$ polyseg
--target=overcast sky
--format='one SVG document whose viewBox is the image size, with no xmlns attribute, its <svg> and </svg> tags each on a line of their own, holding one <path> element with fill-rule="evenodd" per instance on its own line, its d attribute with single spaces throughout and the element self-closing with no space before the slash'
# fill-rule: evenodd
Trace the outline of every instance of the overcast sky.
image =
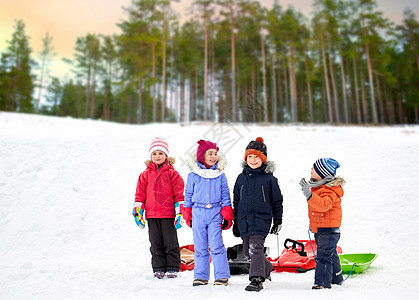
<svg viewBox="0 0 419 300">
<path fill-rule="evenodd" d="M 56 69 L 58 64 L 62 64 L 61 68 L 64 68 L 64 64 L 60 62 L 62 57 L 73 58 L 75 42 L 77 37 L 84 36 L 88 33 L 95 33 L 108 34 L 119 33 L 119 29 L 116 24 L 126 17 L 121 7 L 128 7 L 132 0 L 0 0 L 0 53 L 4 52 L 7 45 L 6 41 L 11 40 L 11 36 L 14 30 L 15 20 L 22 19 L 26 26 L 26 34 L 31 38 L 30 43 L 35 55 L 41 48 L 41 41 L 47 31 L 53 38 L 53 45 L 57 56 L 54 62 Z M 419 17 L 419 0 L 378 0 L 378 9 L 384 12 L 384 16 L 396 23 L 401 23 L 404 9 L 409 6 Z M 313 0 L 279 0 L 280 5 L 285 9 L 291 4 L 308 17 L 312 9 Z M 181 15 L 185 16 L 186 8 L 190 6 L 193 0 L 183 0 L 178 3 L 173 2 L 172 7 Z M 261 4 L 270 8 L 274 0 L 260 0 Z M 65 74 L 51 74 L 55 76 L 62 76 Z M 186 14 L 186 18 L 191 17 Z"/>
</svg>

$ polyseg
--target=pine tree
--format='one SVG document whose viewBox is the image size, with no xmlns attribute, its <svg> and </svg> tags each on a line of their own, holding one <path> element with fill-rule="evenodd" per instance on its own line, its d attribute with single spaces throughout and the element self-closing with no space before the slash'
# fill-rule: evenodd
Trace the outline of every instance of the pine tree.
<svg viewBox="0 0 419 300">
<path fill-rule="evenodd" d="M 44 83 L 45 79 L 48 83 L 48 78 L 50 70 L 50 64 L 51 60 L 55 55 L 53 46 L 51 44 L 53 39 L 47 31 L 45 36 L 42 40 L 42 49 L 39 55 L 40 65 L 39 63 L 40 69 L 40 77 L 38 83 L 38 95 L 36 103 L 36 107 L 35 112 L 38 113 L 41 100 L 42 92 L 44 87 Z"/>
<path fill-rule="evenodd" d="M 0 70 L 1 79 L 0 80 L 1 87 L 0 102 L 4 104 L 4 109 L 7 111 L 33 112 L 34 105 L 33 107 L 34 78 L 31 73 L 34 63 L 30 56 L 32 52 L 32 50 L 29 45 L 29 38 L 25 32 L 25 25 L 22 20 L 17 20 L 11 41 L 8 41 L 8 46 L 5 53 L 2 54 L 1 62 L 2 66 Z"/>
</svg>

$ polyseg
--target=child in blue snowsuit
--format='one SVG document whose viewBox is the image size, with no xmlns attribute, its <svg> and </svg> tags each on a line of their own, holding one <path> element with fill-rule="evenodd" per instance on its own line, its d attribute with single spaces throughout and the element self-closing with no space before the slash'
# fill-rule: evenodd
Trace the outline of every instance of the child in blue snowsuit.
<svg viewBox="0 0 419 300">
<path fill-rule="evenodd" d="M 214 285 L 227 285 L 230 274 L 226 250 L 223 242 L 222 233 L 222 229 L 229 229 L 232 225 L 232 221 L 234 217 L 231 205 L 231 199 L 226 176 L 223 171 L 226 164 L 225 158 L 217 152 L 219 149 L 216 144 L 208 141 L 200 140 L 196 157 L 193 156 L 189 158 L 188 164 L 191 170 L 188 176 L 185 188 L 185 200 L 183 210 L 183 217 L 186 222 L 193 230 L 193 235 L 195 256 L 194 277 L 193 286 L 207 285 L 210 275 L 210 248 L 214 269 Z"/>
</svg>

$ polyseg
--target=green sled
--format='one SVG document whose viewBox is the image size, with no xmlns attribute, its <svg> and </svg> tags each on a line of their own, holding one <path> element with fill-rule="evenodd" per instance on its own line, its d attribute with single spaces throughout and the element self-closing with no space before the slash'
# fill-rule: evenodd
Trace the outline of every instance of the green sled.
<svg viewBox="0 0 419 300">
<path fill-rule="evenodd" d="M 353 266 L 353 269 L 352 273 L 361 273 L 368 269 L 371 263 L 376 259 L 377 255 L 378 254 L 370 253 L 362 253 L 358 254 L 340 254 L 339 257 L 342 270 L 343 274 L 348 274 L 351 272 Z M 355 264 L 355 267 L 352 265 Z"/>
</svg>

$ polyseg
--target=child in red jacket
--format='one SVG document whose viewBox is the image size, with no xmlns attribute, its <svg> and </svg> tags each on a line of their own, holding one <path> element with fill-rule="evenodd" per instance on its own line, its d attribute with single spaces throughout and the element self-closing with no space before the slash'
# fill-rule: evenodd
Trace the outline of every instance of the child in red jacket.
<svg viewBox="0 0 419 300">
<path fill-rule="evenodd" d="M 313 289 L 330 289 L 332 284 L 342 285 L 343 281 L 342 272 L 338 255 L 336 249 L 337 243 L 340 238 L 340 229 L 342 216 L 341 199 L 344 193 L 342 187 L 345 183 L 344 179 L 336 176 L 336 169 L 340 167 L 339 163 L 335 160 L 331 158 L 321 158 L 314 163 L 311 172 L 311 180 L 307 183 L 303 177 L 300 181 L 300 185 L 308 203 L 308 210 L 310 222 L 310 229 L 314 234 L 317 247 L 315 278 Z"/>
<path fill-rule="evenodd" d="M 162 279 L 166 273 L 168 278 L 176 278 L 179 271 L 181 263 L 180 256 L 180 252 L 176 229 L 180 229 L 183 223 L 181 212 L 184 200 L 183 189 L 184 191 L 184 184 L 183 180 L 179 174 L 174 168 L 175 159 L 172 157 L 168 157 L 169 151 L 166 141 L 162 138 L 156 138 L 152 140 L 149 151 L 151 159 L 144 162 L 147 166 L 146 170 L 140 174 L 136 188 L 134 208 L 133 213 L 137 224 L 142 230 L 145 226 L 144 211 L 148 226 L 149 240 L 151 244 L 152 266 L 155 278 Z"/>
</svg>

